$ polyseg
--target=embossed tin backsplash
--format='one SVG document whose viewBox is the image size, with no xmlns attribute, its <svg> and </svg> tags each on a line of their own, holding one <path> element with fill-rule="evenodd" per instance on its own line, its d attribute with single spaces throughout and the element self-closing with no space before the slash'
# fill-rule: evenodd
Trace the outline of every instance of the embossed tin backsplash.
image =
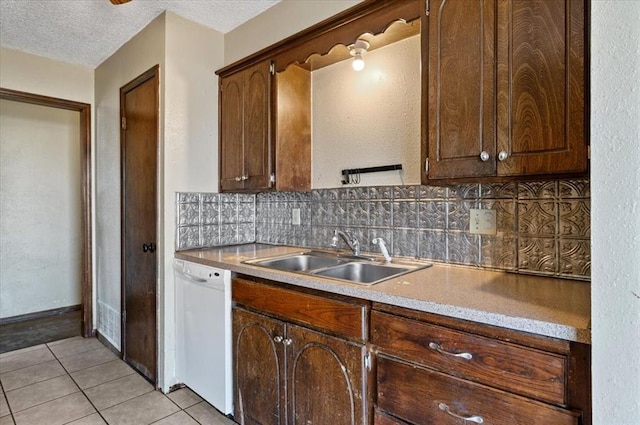
<svg viewBox="0 0 640 425">
<path fill-rule="evenodd" d="M 309 193 L 271 192 L 253 195 L 205 194 L 178 194 L 178 249 L 222 245 L 232 243 L 255 242 L 313 247 L 329 247 L 334 229 L 348 230 L 360 241 L 363 251 L 375 252 L 377 248 L 370 243 L 373 238 L 381 237 L 386 241 L 392 255 L 414 257 L 440 262 L 525 273 L 550 275 L 588 280 L 590 275 L 590 189 L 588 180 L 517 182 L 502 184 L 471 184 L 447 187 L 423 186 L 401 186 L 357 187 L 315 190 Z M 470 208 L 492 208 L 497 210 L 497 234 L 490 236 L 470 234 L 469 229 L 469 212 Z M 218 210 L 219 234 L 210 226 L 217 226 L 208 216 L 206 199 L 218 199 L 219 205 L 229 203 L 235 195 L 237 209 Z M 292 208 L 300 208 L 301 226 L 291 225 Z"/>
</svg>

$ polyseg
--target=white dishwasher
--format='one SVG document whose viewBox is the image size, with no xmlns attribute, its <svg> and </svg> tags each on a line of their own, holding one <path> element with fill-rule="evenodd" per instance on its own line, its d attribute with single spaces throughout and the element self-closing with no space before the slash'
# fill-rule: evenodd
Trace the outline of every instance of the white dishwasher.
<svg viewBox="0 0 640 425">
<path fill-rule="evenodd" d="M 231 331 L 231 271 L 218 269 L 174 258 L 174 265 L 176 289 L 176 377 L 204 399 L 226 415 L 232 414 L 233 406 L 233 397 Z"/>
</svg>

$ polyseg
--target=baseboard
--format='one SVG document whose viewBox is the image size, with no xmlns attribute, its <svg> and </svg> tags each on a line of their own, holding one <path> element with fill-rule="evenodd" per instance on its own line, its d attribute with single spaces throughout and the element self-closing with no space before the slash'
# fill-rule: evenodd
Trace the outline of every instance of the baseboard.
<svg viewBox="0 0 640 425">
<path fill-rule="evenodd" d="M 110 341 L 102 335 L 101 334 L 98 330 L 97 331 L 96 329 L 95 334 L 98 340 L 106 347 L 120 358 L 122 358 L 122 354 L 116 347 L 112 345 Z"/>
<path fill-rule="evenodd" d="M 29 313 L 21 315 L 4 318 L 0 318 L 0 325 L 23 322 L 25 321 L 39 319 L 63 314 L 68 313 L 75 311 L 81 310 L 81 305 L 74 305 L 65 307 L 48 310 L 37 312 Z"/>
</svg>

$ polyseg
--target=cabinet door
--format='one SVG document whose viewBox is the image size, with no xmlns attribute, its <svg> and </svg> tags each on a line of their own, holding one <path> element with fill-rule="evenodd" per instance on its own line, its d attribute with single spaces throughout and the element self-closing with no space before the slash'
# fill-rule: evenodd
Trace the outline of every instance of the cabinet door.
<svg viewBox="0 0 640 425">
<path fill-rule="evenodd" d="M 255 65 L 243 71 L 244 77 L 244 174 L 248 179 L 245 183 L 245 189 L 257 189 L 270 187 L 271 161 L 270 124 L 271 78 L 269 62 L 265 61 Z"/>
<path fill-rule="evenodd" d="M 238 422 L 249 425 L 255 424 L 268 425 L 281 425 L 286 423 L 285 409 L 284 376 L 284 344 L 273 339 L 284 338 L 285 327 L 283 323 L 260 315 L 251 313 L 238 309 L 233 309 L 233 328 L 234 344 L 233 348 L 235 389 L 234 400 L 235 418 Z"/>
<path fill-rule="evenodd" d="M 290 344 L 287 349 L 287 364 L 290 418 L 289 423 L 295 425 L 317 424 L 348 425 L 368 423 L 367 418 L 369 408 L 364 388 L 367 377 L 364 366 L 365 345 L 351 343 L 295 326 L 288 326 L 287 337 Z"/>
<path fill-rule="evenodd" d="M 495 60 L 494 56 L 495 0 L 483 0 L 471 2 L 461 1 L 431 0 L 428 45 L 429 64 L 428 129 L 428 178 L 473 177 L 496 174 L 495 145 Z M 481 158 L 482 151 L 487 154 Z"/>
<path fill-rule="evenodd" d="M 585 126 L 585 0 L 498 0 L 497 54 L 498 58 L 498 150 L 508 155 L 505 160 L 498 162 L 498 175 L 540 174 L 582 172 L 587 170 L 587 148 Z"/>
<path fill-rule="evenodd" d="M 220 80 L 220 109 L 219 113 L 220 127 L 220 150 L 219 161 L 220 189 L 229 191 L 242 189 L 244 185 L 242 178 L 244 172 L 243 133 L 243 73 L 236 73 Z"/>
</svg>

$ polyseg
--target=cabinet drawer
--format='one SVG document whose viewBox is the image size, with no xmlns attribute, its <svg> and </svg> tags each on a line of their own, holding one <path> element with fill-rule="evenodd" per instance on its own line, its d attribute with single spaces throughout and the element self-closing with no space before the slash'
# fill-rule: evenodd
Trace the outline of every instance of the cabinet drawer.
<svg viewBox="0 0 640 425">
<path fill-rule="evenodd" d="M 362 342 L 366 341 L 368 331 L 366 318 L 369 308 L 368 303 L 330 295 L 318 295 L 240 278 L 233 278 L 232 297 L 234 302 L 249 309 L 257 310 L 264 314 L 270 315 L 280 318 L 337 336 Z"/>
<path fill-rule="evenodd" d="M 566 357 L 540 351 L 419 321 L 374 311 L 371 316 L 372 341 L 383 352 L 425 365 L 449 374 L 479 382 L 556 404 L 565 404 Z"/>
<path fill-rule="evenodd" d="M 503 425 L 508 424 L 526 425 L 533 424 L 578 425 L 580 413 L 559 408 L 475 383 L 457 378 L 424 368 L 380 356 L 378 360 L 377 377 L 378 382 L 377 397 L 378 408 L 406 421 L 416 424 L 458 425 L 463 422 L 459 417 L 468 418 L 474 416 L 483 418 L 475 423 Z M 474 423 L 468 420 L 463 423 Z"/>
<path fill-rule="evenodd" d="M 374 416 L 374 425 L 410 425 L 405 422 L 393 417 L 382 411 L 378 409 L 375 409 Z"/>
</svg>

